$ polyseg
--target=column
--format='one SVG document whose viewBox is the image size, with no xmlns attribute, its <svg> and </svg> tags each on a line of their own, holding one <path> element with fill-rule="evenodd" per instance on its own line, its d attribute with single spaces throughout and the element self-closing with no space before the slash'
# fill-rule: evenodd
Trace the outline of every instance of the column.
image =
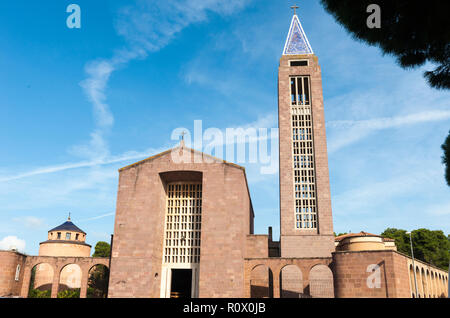
<svg viewBox="0 0 450 318">
<path fill-rule="evenodd" d="M 21 297 L 26 298 L 28 297 L 28 294 L 31 277 L 31 272 L 33 268 L 26 265 L 25 265 L 23 281 L 22 282 L 22 286 L 20 294 Z"/>
<path fill-rule="evenodd" d="M 82 271 L 81 283 L 80 294 L 80 298 L 87 298 L 87 289 L 89 274 L 89 267 L 83 266 Z"/>
<path fill-rule="evenodd" d="M 61 268 L 57 265 L 55 265 L 53 269 L 54 270 L 52 287 L 51 294 L 51 298 L 57 298 L 58 291 L 59 287 L 60 276 Z"/>
</svg>

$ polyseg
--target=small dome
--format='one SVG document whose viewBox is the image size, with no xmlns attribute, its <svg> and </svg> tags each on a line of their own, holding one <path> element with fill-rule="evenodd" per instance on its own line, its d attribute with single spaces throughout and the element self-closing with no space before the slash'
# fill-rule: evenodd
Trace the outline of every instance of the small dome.
<svg viewBox="0 0 450 318">
<path fill-rule="evenodd" d="M 66 222 L 48 231 L 48 232 L 61 231 L 66 231 L 79 232 L 85 234 L 87 233 L 85 232 L 79 228 L 73 223 L 71 222 L 70 217 Z"/>
<path fill-rule="evenodd" d="M 348 238 L 359 237 L 377 237 L 381 238 L 381 236 L 379 235 L 373 234 L 362 231 L 358 233 L 350 233 L 342 235 L 335 237 L 335 241 L 339 241 L 338 242 Z"/>
</svg>

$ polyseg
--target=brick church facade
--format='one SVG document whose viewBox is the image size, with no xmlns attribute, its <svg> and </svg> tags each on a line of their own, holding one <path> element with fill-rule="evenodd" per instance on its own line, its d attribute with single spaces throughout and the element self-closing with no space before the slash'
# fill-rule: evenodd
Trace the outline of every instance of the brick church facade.
<svg viewBox="0 0 450 318">
<path fill-rule="evenodd" d="M 148 297 L 152 298 L 187 297 L 277 297 L 439 297 L 447 295 L 448 274 L 434 266 L 415 260 L 414 265 L 409 257 L 396 251 L 395 243 L 380 236 L 362 232 L 335 238 L 333 230 L 321 72 L 317 56 L 313 52 L 298 17 L 294 14 L 279 67 L 278 86 L 280 181 L 280 241 L 273 241 L 271 229 L 264 235 L 254 233 L 254 213 L 245 170 L 243 167 L 186 147 L 183 140 L 179 146 L 119 170 L 119 185 L 111 257 L 107 265 L 110 269 L 108 297 Z M 0 252 L 0 270 L 6 274 L 0 279 L 0 295 L 6 291 L 26 297 L 30 267 L 43 259 L 26 263 L 27 256 L 14 252 Z M 17 281 L 16 262 L 21 262 L 24 273 Z M 70 262 L 88 262 L 89 257 L 81 257 Z"/>
</svg>

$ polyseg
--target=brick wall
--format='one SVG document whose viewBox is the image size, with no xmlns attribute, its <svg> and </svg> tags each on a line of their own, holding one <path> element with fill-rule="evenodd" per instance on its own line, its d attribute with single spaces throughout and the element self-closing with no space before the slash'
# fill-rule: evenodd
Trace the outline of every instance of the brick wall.
<svg viewBox="0 0 450 318">
<path fill-rule="evenodd" d="M 165 189 L 165 182 L 184 181 L 200 173 L 202 184 L 202 217 L 200 258 L 199 297 L 242 297 L 244 292 L 243 267 L 247 237 L 251 232 L 252 209 L 244 171 L 241 167 L 216 160 L 210 163 L 195 163 L 193 159 L 188 163 L 175 163 L 172 159 L 170 151 L 121 170 L 119 182 L 111 266 L 109 297 L 160 297 L 165 211 L 166 206 Z M 192 172 L 191 177 L 184 172 Z"/>
<path fill-rule="evenodd" d="M 245 257 L 248 258 L 266 258 L 269 256 L 268 245 L 269 247 L 268 235 L 247 235 L 246 239 L 246 253 Z"/>
<path fill-rule="evenodd" d="M 26 260 L 26 256 L 22 254 L 16 252 L 10 251 L 0 251 L 0 297 L 5 296 L 19 296 L 21 290 L 23 278 L 24 266 Z M 17 265 L 20 265 L 19 281 L 16 281 L 15 278 Z"/>
<path fill-rule="evenodd" d="M 334 249 L 333 230 L 330 193 L 324 110 L 322 91 L 321 72 L 317 57 L 313 55 L 302 55 L 298 56 L 283 56 L 280 61 L 279 72 L 279 134 L 280 176 L 280 220 L 281 242 L 281 257 L 331 257 L 331 253 Z M 294 208 L 294 189 L 292 147 L 292 131 L 290 89 L 290 76 L 301 76 L 309 74 L 311 83 L 311 94 L 315 164 L 316 172 L 316 190 L 318 228 L 314 230 L 299 230 L 295 229 Z M 308 66 L 294 67 L 289 66 L 289 59 L 308 59 Z M 300 248 L 310 245 L 314 244 L 314 248 Z"/>
<path fill-rule="evenodd" d="M 410 287 L 407 261 L 407 257 L 395 251 L 359 251 L 355 252 L 337 252 L 333 253 L 333 269 L 335 281 L 335 293 L 336 297 L 341 298 L 357 297 L 364 298 L 387 298 L 410 297 Z M 369 267 L 373 265 L 379 266 L 379 271 L 376 272 Z M 379 278 L 379 286 L 377 283 L 377 275 Z"/>
<path fill-rule="evenodd" d="M 261 297 L 263 291 L 266 295 L 273 295 L 274 298 L 285 297 L 333 297 L 333 274 L 329 267 L 332 261 L 331 257 L 328 258 L 246 258 L 244 263 L 245 283 L 245 292 L 244 297 Z M 264 289 L 258 288 L 252 290 L 252 285 L 261 287 L 262 283 L 261 277 L 262 273 L 267 273 L 267 279 L 263 281 L 267 285 L 263 285 Z M 316 295 L 310 295 L 311 289 L 311 284 L 316 286 L 320 282 L 319 288 L 312 288 Z M 324 266 L 327 270 L 317 270 L 319 266 Z M 320 288 L 325 281 L 327 289 Z M 252 291 L 256 293 L 252 295 Z"/>
</svg>

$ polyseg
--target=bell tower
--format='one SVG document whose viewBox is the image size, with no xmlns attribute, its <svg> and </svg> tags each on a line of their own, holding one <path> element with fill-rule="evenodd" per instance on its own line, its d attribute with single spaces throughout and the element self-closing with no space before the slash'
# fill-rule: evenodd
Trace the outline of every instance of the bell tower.
<svg viewBox="0 0 450 318">
<path fill-rule="evenodd" d="M 334 240 L 331 204 L 324 110 L 322 90 L 321 71 L 317 57 L 314 53 L 296 13 L 294 13 L 279 66 L 278 89 L 279 109 L 280 199 L 280 215 L 281 257 L 331 257 L 331 253 L 334 249 Z"/>
</svg>

